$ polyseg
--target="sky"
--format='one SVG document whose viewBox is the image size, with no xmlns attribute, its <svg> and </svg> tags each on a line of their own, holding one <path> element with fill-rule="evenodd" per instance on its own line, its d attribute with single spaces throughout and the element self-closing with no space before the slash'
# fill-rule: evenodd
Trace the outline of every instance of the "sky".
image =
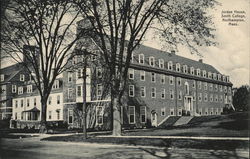
<svg viewBox="0 0 250 159">
<path fill-rule="evenodd" d="M 215 25 L 216 30 L 215 35 L 216 36 L 215 40 L 219 44 L 216 46 L 204 47 L 200 48 L 203 56 L 203 62 L 209 64 L 213 66 L 221 73 L 230 76 L 230 80 L 233 84 L 233 87 L 238 87 L 242 85 L 249 84 L 249 76 L 250 68 L 249 70 L 250 35 L 250 24 L 249 20 L 250 8 L 250 0 L 216 0 L 221 4 L 210 10 L 208 12 L 209 15 L 213 16 L 213 21 Z M 233 10 L 245 11 L 245 21 L 238 23 L 238 26 L 232 26 L 228 25 L 228 22 L 223 22 L 221 15 L 222 11 L 235 11 Z M 200 57 L 196 55 L 190 53 L 188 49 L 184 47 L 180 47 L 176 53 L 181 56 L 196 60 L 200 59 Z M 160 43 L 157 39 L 151 38 L 150 33 L 145 38 L 146 40 L 143 44 L 156 48 L 161 49 Z"/>
<path fill-rule="evenodd" d="M 230 76 L 230 80 L 233 84 L 233 87 L 238 87 L 242 85 L 249 84 L 249 63 L 250 55 L 249 57 L 250 47 L 250 36 L 249 27 L 250 25 L 249 20 L 250 0 L 217 0 L 220 4 L 213 9 L 208 11 L 208 14 L 212 15 L 216 30 L 215 35 L 216 36 L 215 41 L 218 42 L 218 46 L 205 47 L 201 48 L 203 57 L 203 62 L 209 64 L 213 66 L 221 73 Z M 238 23 L 238 26 L 234 26 L 228 25 L 228 22 L 222 21 L 221 15 L 222 11 L 235 11 L 233 10 L 244 11 L 246 16 L 245 21 Z M 190 54 L 189 50 L 184 47 L 180 47 L 176 53 L 176 54 L 195 60 L 201 59 L 196 55 Z M 148 40 L 143 43 L 147 45 L 157 48 L 160 48 L 159 43 L 155 40 Z"/>
</svg>

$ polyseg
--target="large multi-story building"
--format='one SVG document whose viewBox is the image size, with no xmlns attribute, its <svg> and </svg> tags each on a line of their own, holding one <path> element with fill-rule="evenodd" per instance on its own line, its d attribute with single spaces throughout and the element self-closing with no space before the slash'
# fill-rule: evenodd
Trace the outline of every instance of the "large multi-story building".
<svg viewBox="0 0 250 159">
<path fill-rule="evenodd" d="M 202 60 L 196 61 L 176 55 L 174 52 L 169 53 L 142 45 L 138 49 L 133 52 L 131 64 L 128 73 L 128 83 L 122 99 L 121 116 L 121 120 L 123 127 L 134 127 L 159 126 L 164 120 L 170 116 L 183 116 L 188 115 L 193 116 L 214 115 L 218 115 L 222 113 L 224 107 L 232 104 L 232 96 L 231 94 L 232 84 L 229 80 L 229 77 L 222 74 L 212 66 L 202 62 Z M 47 121 L 63 121 L 68 124 L 68 127 L 81 127 L 82 113 L 82 85 L 83 81 L 81 77 L 83 68 L 79 68 L 65 72 L 56 81 L 48 101 Z M 96 128 L 105 129 L 110 128 L 111 119 L 109 90 L 106 86 L 108 74 L 101 66 L 98 57 L 93 56 L 89 62 L 87 70 L 87 118 L 88 128 Z M 19 121 L 39 121 L 40 117 L 40 102 L 38 93 L 33 85 L 30 92 L 31 83 L 25 81 L 20 92 L 21 86 L 17 86 L 17 92 L 12 98 L 12 109 L 13 107 L 12 119 Z M 72 64 L 82 59 L 80 57 L 72 59 Z"/>
</svg>

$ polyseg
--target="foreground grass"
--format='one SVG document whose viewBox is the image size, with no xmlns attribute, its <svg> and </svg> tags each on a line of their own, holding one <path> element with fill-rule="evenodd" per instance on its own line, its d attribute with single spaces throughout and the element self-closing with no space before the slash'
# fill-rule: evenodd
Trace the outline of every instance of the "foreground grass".
<svg viewBox="0 0 250 159">
<path fill-rule="evenodd" d="M 44 141 L 54 141 L 75 142 L 96 143 L 117 144 L 128 145 L 132 145 L 137 146 L 135 145 L 148 146 L 168 147 L 189 148 L 207 149 L 222 150 L 231 150 L 240 149 L 238 148 L 246 149 L 248 146 L 248 141 L 244 141 L 222 140 L 205 140 L 183 139 L 163 139 L 153 138 L 155 139 L 149 138 L 123 138 L 115 137 L 117 138 L 103 137 L 98 137 L 92 136 L 85 140 L 83 138 L 82 134 L 76 134 L 78 135 L 64 136 L 55 136 L 42 139 Z"/>
</svg>

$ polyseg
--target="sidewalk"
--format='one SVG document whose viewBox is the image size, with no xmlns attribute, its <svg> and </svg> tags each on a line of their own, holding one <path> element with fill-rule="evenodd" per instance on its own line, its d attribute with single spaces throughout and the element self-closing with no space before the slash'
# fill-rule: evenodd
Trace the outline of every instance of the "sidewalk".
<svg viewBox="0 0 250 159">
<path fill-rule="evenodd" d="M 95 136 L 98 137 L 102 137 L 119 138 L 144 138 L 155 139 L 153 138 L 158 139 L 187 139 L 204 140 L 236 140 L 245 141 L 249 141 L 249 137 L 204 137 L 200 136 L 202 137 L 196 136 L 198 137 L 188 136 L 114 136 L 108 135 L 110 136 L 106 135 L 108 136 L 99 135 L 101 136 Z"/>
</svg>

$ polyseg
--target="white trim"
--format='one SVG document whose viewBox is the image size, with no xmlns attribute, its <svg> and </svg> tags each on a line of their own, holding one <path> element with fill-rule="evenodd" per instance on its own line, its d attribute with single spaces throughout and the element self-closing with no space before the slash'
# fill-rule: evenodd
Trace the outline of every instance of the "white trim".
<svg viewBox="0 0 250 159">
<path fill-rule="evenodd" d="M 149 59 L 149 65 L 153 67 L 155 66 L 155 58 L 152 56 L 150 56 Z M 151 63 L 152 63 L 152 64 L 151 65 Z"/>
<path fill-rule="evenodd" d="M 134 85 L 129 85 L 129 90 L 128 94 L 129 92 L 129 97 L 134 97 L 135 95 L 135 90 Z M 132 96 L 130 93 L 130 88 L 132 88 Z"/>
<path fill-rule="evenodd" d="M 129 106 L 129 124 L 135 124 L 135 106 Z M 131 116 L 130 112 L 130 108 L 133 108 L 134 110 L 132 115 L 134 115 L 134 122 L 131 122 L 130 119 L 130 114 Z"/>
<path fill-rule="evenodd" d="M 67 123 L 71 125 L 73 124 L 73 115 L 74 117 L 73 113 L 73 109 L 72 108 L 68 108 L 68 118 Z M 72 123 L 69 123 L 69 112 L 72 111 Z"/>
<path fill-rule="evenodd" d="M 104 112 L 103 114 L 104 111 L 103 106 L 96 106 L 96 125 L 103 125 L 103 120 Z M 97 112 L 98 108 L 101 108 L 101 111 L 99 116 L 101 116 L 101 120 L 102 118 L 101 123 L 98 123 L 98 113 Z"/>
<path fill-rule="evenodd" d="M 140 119 L 141 123 L 145 123 L 147 122 L 147 111 L 146 106 L 140 106 Z M 141 108 L 144 108 L 145 112 L 145 114 L 141 114 Z M 145 115 L 145 121 L 143 122 L 142 119 L 142 115 Z"/>
<path fill-rule="evenodd" d="M 129 79 L 134 79 L 134 76 L 135 72 L 134 74 L 135 70 L 131 68 L 129 68 L 128 73 L 129 71 Z M 132 77 L 130 77 L 131 73 L 132 75 Z"/>
<path fill-rule="evenodd" d="M 142 71 L 140 71 L 140 81 L 145 81 L 146 76 L 145 75 L 145 71 L 140 70 Z M 144 79 L 141 78 L 143 75 L 144 77 Z"/>
</svg>

